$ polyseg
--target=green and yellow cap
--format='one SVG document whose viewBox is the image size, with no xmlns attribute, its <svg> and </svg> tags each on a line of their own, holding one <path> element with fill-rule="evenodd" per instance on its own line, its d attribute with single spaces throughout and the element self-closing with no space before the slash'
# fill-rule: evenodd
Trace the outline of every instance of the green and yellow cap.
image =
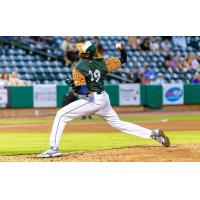
<svg viewBox="0 0 200 200">
<path fill-rule="evenodd" d="M 80 53 L 84 53 L 95 54 L 96 52 L 96 45 L 93 43 L 89 41 L 87 41 L 83 43 L 77 43 L 77 45 L 76 45 L 78 50 Z"/>
</svg>

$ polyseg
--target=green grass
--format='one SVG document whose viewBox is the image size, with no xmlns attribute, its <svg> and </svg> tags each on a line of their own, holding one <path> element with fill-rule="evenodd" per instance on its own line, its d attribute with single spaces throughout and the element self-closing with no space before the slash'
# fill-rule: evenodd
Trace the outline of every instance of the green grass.
<svg viewBox="0 0 200 200">
<path fill-rule="evenodd" d="M 152 140 L 138 138 L 131 135 L 120 133 L 67 133 L 63 135 L 60 148 L 64 152 L 70 152 L 85 151 L 107 149 L 139 145 L 157 144 L 158 143 Z M 49 133 L 12 133 L 0 132 L 0 155 L 8 155 L 31 154 L 40 153 L 48 148 Z M 141 121 L 160 121 L 164 120 L 173 121 L 200 121 L 200 115 L 164 115 L 142 116 L 136 114 L 132 116 L 123 116 L 122 119 L 126 121 L 134 122 Z M 175 131 L 171 132 L 166 132 L 170 138 L 172 144 L 200 144 L 200 131 Z M 54 118 L 50 118 L 42 119 L 33 118 L 31 119 L 1 119 L 0 124 L 20 124 L 52 124 Z M 95 122 L 102 122 L 103 120 L 97 117 L 91 120 L 85 120 L 77 119 L 73 121 L 79 123 L 82 122 Z"/>
<path fill-rule="evenodd" d="M 86 151 L 106 149 L 139 145 L 158 144 L 156 141 L 149 139 L 144 139 L 133 136 L 128 134 L 120 133 L 64 133 L 62 139 L 60 148 L 62 152 L 69 152 Z M 0 133 L 0 155 L 12 155 L 27 154 L 31 154 L 40 153 L 48 148 L 49 133 L 5 133 Z M 172 144 L 200 144 L 200 131 L 174 131 L 172 132 L 166 132 L 170 138 Z"/>
<path fill-rule="evenodd" d="M 159 115 L 145 116 L 141 116 L 136 114 L 134 115 L 133 113 L 133 116 L 122 116 L 121 119 L 132 122 L 145 121 L 160 121 L 164 120 L 173 121 L 199 121 L 200 119 L 200 115 Z M 3 124 L 48 124 L 53 122 L 53 118 L 39 119 L 35 118 L 31 119 L 31 118 L 29 119 L 1 119 L 0 121 L 0 125 Z M 84 120 L 78 119 L 74 120 L 74 122 L 100 122 L 104 121 L 100 118 L 98 117 L 96 117 L 91 120 L 89 119 Z"/>
</svg>

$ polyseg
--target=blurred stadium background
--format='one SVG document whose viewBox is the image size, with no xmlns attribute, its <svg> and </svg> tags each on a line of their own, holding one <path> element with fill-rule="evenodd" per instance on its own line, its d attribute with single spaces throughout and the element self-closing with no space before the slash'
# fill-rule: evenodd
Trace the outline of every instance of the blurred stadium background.
<svg viewBox="0 0 200 200">
<path fill-rule="evenodd" d="M 38 83 L 47 83 L 64 84 L 64 79 L 70 76 L 72 67 L 78 58 L 78 53 L 75 47 L 75 43 L 86 40 L 92 40 L 97 44 L 98 48 L 97 57 L 105 56 L 104 57 L 119 55 L 114 45 L 118 42 L 123 42 L 128 53 L 128 61 L 119 71 L 115 72 L 113 76 L 109 75 L 105 83 L 113 84 L 131 82 L 151 83 L 156 81 L 159 74 L 162 75 L 165 82 L 172 83 L 176 82 L 191 83 L 197 76 L 197 74 L 200 70 L 200 37 L 139 37 L 117 36 L 111 36 L 93 37 L 89 36 L 79 37 L 44 37 L 35 36 L 31 37 L 0 37 L 0 72 L 1 74 L 5 72 L 9 73 L 16 72 L 19 74 L 19 78 L 27 81 L 31 84 Z M 134 68 L 139 68 L 139 77 L 134 76 Z M 148 65 L 151 71 L 150 73 L 145 73 L 146 67 Z"/>
<path fill-rule="evenodd" d="M 1 107 L 20 108 L 26 108 L 37 107 L 34 103 L 33 86 L 41 84 L 46 85 L 53 84 L 57 87 L 54 91 L 57 99 L 55 105 L 45 106 L 45 101 L 43 107 L 58 107 L 63 106 L 64 95 L 71 90 L 65 86 L 64 80 L 71 77 L 71 72 L 75 64 L 78 60 L 78 54 L 75 43 L 87 40 L 93 41 L 97 46 L 97 57 L 104 57 L 117 56 L 119 52 L 115 49 L 115 45 L 118 41 L 123 43 L 128 54 L 128 62 L 122 66 L 120 70 L 108 75 L 104 85 L 109 86 L 106 89 L 110 96 L 112 105 L 132 105 L 131 103 L 120 103 L 120 89 L 118 85 L 128 83 L 141 83 L 140 94 L 135 94 L 135 99 L 141 94 L 141 102 L 134 104 L 133 105 L 141 105 L 160 109 L 163 105 L 163 89 L 161 85 L 169 83 L 173 85 L 173 89 L 168 87 L 168 99 L 173 103 L 174 98 L 182 96 L 182 101 L 176 104 L 200 104 L 199 92 L 199 87 L 192 87 L 200 82 L 200 37 L 173 36 L 158 37 L 160 36 L 103 36 L 99 37 L 95 36 L 25 36 L 0 36 L 0 72 L 1 76 L 0 83 L 0 87 L 8 89 L 7 93 L 2 88 L 0 94 L 1 98 Z M 177 84 L 183 84 L 182 88 L 178 90 L 174 89 Z M 44 98 L 55 98 L 48 94 L 42 94 Z M 49 90 L 48 87 L 38 90 Z M 25 86 L 30 89 L 21 89 Z M 184 95 L 179 94 L 184 92 Z"/>
</svg>

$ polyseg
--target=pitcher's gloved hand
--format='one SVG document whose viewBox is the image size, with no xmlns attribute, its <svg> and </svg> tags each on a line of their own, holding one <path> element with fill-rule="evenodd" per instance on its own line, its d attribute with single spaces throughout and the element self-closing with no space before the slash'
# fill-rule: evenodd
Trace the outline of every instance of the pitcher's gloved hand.
<svg viewBox="0 0 200 200">
<path fill-rule="evenodd" d="M 74 80 L 71 78 L 65 80 L 65 84 L 70 87 L 72 87 L 73 91 L 73 92 L 78 93 L 79 87 L 75 87 Z"/>
<path fill-rule="evenodd" d="M 71 78 L 67 79 L 66 78 L 65 83 L 66 85 L 72 87 L 72 88 L 75 87 L 74 82 L 75 81 Z"/>
</svg>

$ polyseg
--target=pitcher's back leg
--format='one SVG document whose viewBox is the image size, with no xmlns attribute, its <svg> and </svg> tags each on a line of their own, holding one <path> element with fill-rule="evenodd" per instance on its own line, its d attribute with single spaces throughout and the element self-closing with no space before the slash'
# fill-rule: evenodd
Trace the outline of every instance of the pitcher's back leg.
<svg viewBox="0 0 200 200">
<path fill-rule="evenodd" d="M 144 138 L 150 138 L 152 131 L 148 129 L 142 127 L 138 125 L 131 123 L 120 120 L 117 114 L 111 106 L 107 106 L 106 108 L 102 109 L 96 113 L 98 115 L 104 118 L 107 123 L 114 128 L 115 128 L 122 132 L 130 134 Z"/>
</svg>

